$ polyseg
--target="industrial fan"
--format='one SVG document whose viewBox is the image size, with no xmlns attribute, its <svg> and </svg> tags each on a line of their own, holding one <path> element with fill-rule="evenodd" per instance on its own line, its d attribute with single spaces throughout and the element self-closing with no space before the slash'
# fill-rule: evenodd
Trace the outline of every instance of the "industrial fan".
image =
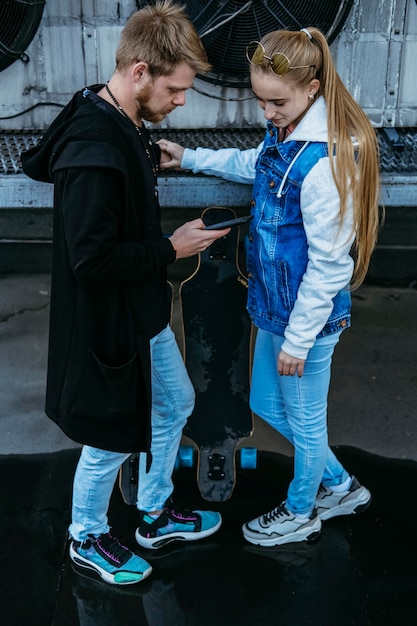
<svg viewBox="0 0 417 626">
<path fill-rule="evenodd" d="M 245 87 L 249 85 L 249 73 L 245 55 L 246 44 L 253 40 L 258 40 L 269 31 L 280 29 L 297 30 L 309 26 L 315 26 L 324 32 L 330 42 L 334 39 L 342 27 L 352 5 L 353 1 L 327 0 L 311 0 L 307 2 L 303 0 L 191 0 L 186 3 L 188 13 L 198 31 L 207 52 L 213 70 L 203 77 L 206 81 L 225 86 Z"/>
<path fill-rule="evenodd" d="M 314 26 L 320 29 L 326 36 L 329 43 L 336 37 L 343 25 L 355 0 L 187 0 L 185 4 L 187 12 L 194 24 L 204 44 L 212 70 L 199 78 L 217 85 L 233 87 L 249 87 L 249 72 L 245 54 L 246 45 L 252 40 L 258 40 L 269 31 L 280 29 L 298 30 L 305 27 Z M 150 2 L 138 2 L 142 7 Z"/>
<path fill-rule="evenodd" d="M 29 58 L 25 51 L 32 40 L 39 26 L 45 4 L 45 0 L 2 0 L 0 10 L 0 72 L 19 59 L 24 62 L 28 62 Z"/>
</svg>

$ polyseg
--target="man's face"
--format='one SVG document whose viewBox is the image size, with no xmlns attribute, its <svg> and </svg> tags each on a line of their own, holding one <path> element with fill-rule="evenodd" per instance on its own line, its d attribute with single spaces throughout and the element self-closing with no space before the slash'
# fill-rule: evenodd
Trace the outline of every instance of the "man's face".
<svg viewBox="0 0 417 626">
<path fill-rule="evenodd" d="M 152 123 L 158 123 L 179 106 L 183 106 L 186 100 L 185 93 L 192 85 L 195 77 L 195 71 L 185 63 L 181 63 L 171 76 L 160 76 L 153 79 L 148 73 L 143 82 L 139 83 L 136 99 L 138 110 L 138 115 L 142 118 Z"/>
</svg>

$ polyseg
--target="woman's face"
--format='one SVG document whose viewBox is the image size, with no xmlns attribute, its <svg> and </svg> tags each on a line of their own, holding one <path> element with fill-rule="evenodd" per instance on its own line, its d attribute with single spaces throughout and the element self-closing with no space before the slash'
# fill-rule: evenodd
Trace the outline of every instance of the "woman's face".
<svg viewBox="0 0 417 626">
<path fill-rule="evenodd" d="M 265 73 L 256 69 L 251 69 L 251 82 L 253 92 L 260 106 L 264 111 L 264 116 L 266 120 L 270 121 L 278 128 L 285 128 L 291 124 L 297 124 L 301 119 L 313 101 L 309 96 L 313 96 L 317 93 L 319 86 L 319 81 L 313 78 L 307 86 L 299 87 L 284 77 L 279 77 L 273 74 L 273 72 Z"/>
</svg>

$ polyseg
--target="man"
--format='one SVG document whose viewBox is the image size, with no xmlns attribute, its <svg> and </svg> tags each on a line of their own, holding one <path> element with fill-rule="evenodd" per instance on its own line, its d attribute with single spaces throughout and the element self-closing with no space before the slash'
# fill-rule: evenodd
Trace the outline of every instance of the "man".
<svg viewBox="0 0 417 626">
<path fill-rule="evenodd" d="M 192 84 L 196 73 L 208 71 L 207 56 L 194 28 L 181 7 L 168 0 L 135 12 L 124 27 L 116 54 L 116 68 L 109 83 L 80 90 L 50 126 L 40 144 L 22 155 L 23 170 L 32 178 L 54 183 L 54 229 L 46 413 L 71 439 L 84 444 L 74 478 L 70 556 L 77 565 L 96 572 L 108 583 L 122 585 L 139 582 L 151 574 L 151 566 L 111 536 L 106 513 L 119 468 L 132 452 L 140 452 L 136 540 L 141 547 L 157 548 L 174 539 L 195 540 L 214 534 L 222 523 L 219 513 L 205 511 L 181 511 L 172 503 L 172 474 L 184 424 L 194 407 L 194 392 L 169 323 L 170 302 L 166 279 L 166 265 L 200 252 L 229 231 L 206 231 L 200 218 L 184 224 L 168 238 L 163 237 L 160 224 L 160 210 L 155 188 L 161 149 L 153 143 L 143 121 L 159 122 L 177 107 L 185 104 L 185 92 Z"/>
</svg>

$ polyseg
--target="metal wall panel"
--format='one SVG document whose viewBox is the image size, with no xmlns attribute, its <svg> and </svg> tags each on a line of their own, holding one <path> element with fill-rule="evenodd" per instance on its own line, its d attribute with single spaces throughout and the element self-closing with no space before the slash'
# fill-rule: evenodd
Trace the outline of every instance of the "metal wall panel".
<svg viewBox="0 0 417 626">
<path fill-rule="evenodd" d="M 0 73 L 0 119 L 0 129 L 44 129 L 57 113 L 56 107 L 38 105 L 53 102 L 65 104 L 75 91 L 87 84 L 106 81 L 113 73 L 115 52 L 120 32 L 128 17 L 137 8 L 134 1 L 115 2 L 111 0 L 56 0 L 47 2 L 38 32 L 27 50 L 31 60 L 27 64 L 17 61 Z M 332 45 L 332 52 L 339 72 L 346 85 L 365 110 L 376 126 L 417 126 L 417 82 L 414 77 L 417 51 L 417 8 L 415 0 L 356 0 L 344 27 Z M 250 90 L 216 86 L 198 79 L 194 91 L 189 93 L 187 108 L 178 110 L 161 124 L 162 128 L 221 128 L 263 125 L 262 111 L 252 99 Z M 17 117 L 11 117 L 34 106 L 32 110 Z"/>
</svg>

